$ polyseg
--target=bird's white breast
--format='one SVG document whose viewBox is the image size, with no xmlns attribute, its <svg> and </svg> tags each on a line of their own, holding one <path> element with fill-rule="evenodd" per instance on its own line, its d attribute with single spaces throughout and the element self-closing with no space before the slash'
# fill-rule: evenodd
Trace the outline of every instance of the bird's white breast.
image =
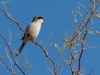
<svg viewBox="0 0 100 75">
<path fill-rule="evenodd" d="M 30 24 L 29 24 L 26 30 L 28 32 L 30 32 L 28 33 L 32 36 L 33 40 L 37 37 L 40 31 L 41 27 L 41 22 L 34 22 Z"/>
</svg>

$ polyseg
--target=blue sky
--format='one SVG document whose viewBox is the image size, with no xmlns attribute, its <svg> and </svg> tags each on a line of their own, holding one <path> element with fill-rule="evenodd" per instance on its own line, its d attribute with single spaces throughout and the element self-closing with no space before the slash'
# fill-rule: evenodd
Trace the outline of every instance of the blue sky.
<svg viewBox="0 0 100 75">
<path fill-rule="evenodd" d="M 14 19 L 20 23 L 20 25 L 24 30 L 26 27 L 32 20 L 35 15 L 41 15 L 46 18 L 46 19 L 42 25 L 41 31 L 35 41 L 39 43 L 42 39 L 42 46 L 45 47 L 46 42 L 51 43 L 52 43 L 52 46 L 48 46 L 47 48 L 48 52 L 52 59 L 55 59 L 59 53 L 54 47 L 54 44 L 57 43 L 62 47 L 62 41 L 61 36 L 65 35 L 66 31 L 69 35 L 73 35 L 73 24 L 72 26 L 73 17 L 71 11 L 74 10 L 72 9 L 77 10 L 76 2 L 78 2 L 82 4 L 87 7 L 87 10 L 90 6 L 89 0 L 23 0 L 13 0 L 12 2 L 6 3 L 6 6 L 10 14 Z M 20 67 L 25 64 L 25 58 L 26 60 L 25 53 L 26 52 L 28 59 L 29 64 L 31 64 L 37 68 L 27 68 L 25 72 L 26 74 L 27 75 L 51 75 L 46 66 L 46 65 L 50 68 L 52 69 L 52 66 L 48 59 L 45 56 L 45 55 L 41 49 L 37 46 L 30 42 L 28 42 L 18 58 Z M 22 42 L 20 37 L 19 34 L 25 34 L 21 31 L 20 31 L 16 24 L 15 24 L 4 16 L 0 10 L 0 33 L 4 36 L 7 41 L 9 41 L 9 34 L 7 28 L 9 29 L 12 34 L 12 43 L 13 41 L 12 47 L 11 45 L 12 50 L 18 50 Z M 81 63 L 82 66 L 83 64 L 85 68 L 84 73 L 86 75 L 94 68 L 94 70 L 92 73 L 92 75 L 99 75 L 100 73 L 100 57 L 99 52 L 100 54 L 100 48 L 91 48 L 85 51 L 84 51 Z M 91 34 L 93 35 L 89 35 L 86 37 L 91 39 L 87 42 L 89 46 L 98 46 L 100 45 L 100 41 L 98 41 L 100 37 L 100 35 L 98 34 Z M 0 46 L 2 46 L 0 49 L 0 54 L 1 56 L 5 56 L 6 54 L 6 49 L 7 47 L 0 37 Z M 69 65 L 65 64 L 67 65 L 62 66 L 63 68 L 60 74 L 58 75 L 71 75 Z M 10 73 L 4 66 L 0 65 L 0 75 L 10 75 Z M 99 20 L 99 19 L 94 18 L 94 26 L 93 30 L 97 30 L 100 31 Z M 6 58 L 2 60 L 10 67 L 10 63 L 8 59 Z M 81 6 L 80 6 L 84 17 L 86 10 Z M 0 9 L 1 7 L 4 11 L 5 10 L 3 4 L 0 4 Z M 22 75 L 17 69 L 16 72 L 16 73 L 20 75 Z M 50 36 L 51 34 L 52 34 L 51 39 Z M 0 0 L 0 1 L 4 1 L 2 0 Z M 16 69 L 16 67 L 14 68 Z M 50 37 L 50 40 L 49 39 Z"/>
</svg>

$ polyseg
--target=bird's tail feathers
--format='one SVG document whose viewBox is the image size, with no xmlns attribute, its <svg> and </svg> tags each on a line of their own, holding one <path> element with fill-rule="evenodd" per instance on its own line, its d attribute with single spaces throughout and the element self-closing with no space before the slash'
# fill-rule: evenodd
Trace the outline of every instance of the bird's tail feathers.
<svg viewBox="0 0 100 75">
<path fill-rule="evenodd" d="M 16 54 L 17 57 L 21 52 L 23 48 L 27 42 L 23 42 Z"/>
</svg>

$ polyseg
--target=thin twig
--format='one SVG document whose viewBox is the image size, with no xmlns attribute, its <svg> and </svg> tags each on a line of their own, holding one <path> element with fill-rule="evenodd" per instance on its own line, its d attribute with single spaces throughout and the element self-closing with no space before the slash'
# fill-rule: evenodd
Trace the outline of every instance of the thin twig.
<svg viewBox="0 0 100 75">
<path fill-rule="evenodd" d="M 14 58 L 14 57 L 10 48 L 9 45 L 3 36 L 0 34 L 0 36 L 6 44 L 10 53 L 11 56 L 14 62 L 14 63 L 23 74 L 24 75 L 26 74 L 22 71 L 22 70 L 18 65 Z"/>
</svg>

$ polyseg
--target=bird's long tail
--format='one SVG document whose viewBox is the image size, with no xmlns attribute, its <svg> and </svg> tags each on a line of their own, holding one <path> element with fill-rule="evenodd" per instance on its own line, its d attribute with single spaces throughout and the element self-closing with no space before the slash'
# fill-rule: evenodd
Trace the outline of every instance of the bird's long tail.
<svg viewBox="0 0 100 75">
<path fill-rule="evenodd" d="M 21 52 L 23 48 L 27 42 L 23 42 L 16 54 L 17 57 Z"/>
</svg>

